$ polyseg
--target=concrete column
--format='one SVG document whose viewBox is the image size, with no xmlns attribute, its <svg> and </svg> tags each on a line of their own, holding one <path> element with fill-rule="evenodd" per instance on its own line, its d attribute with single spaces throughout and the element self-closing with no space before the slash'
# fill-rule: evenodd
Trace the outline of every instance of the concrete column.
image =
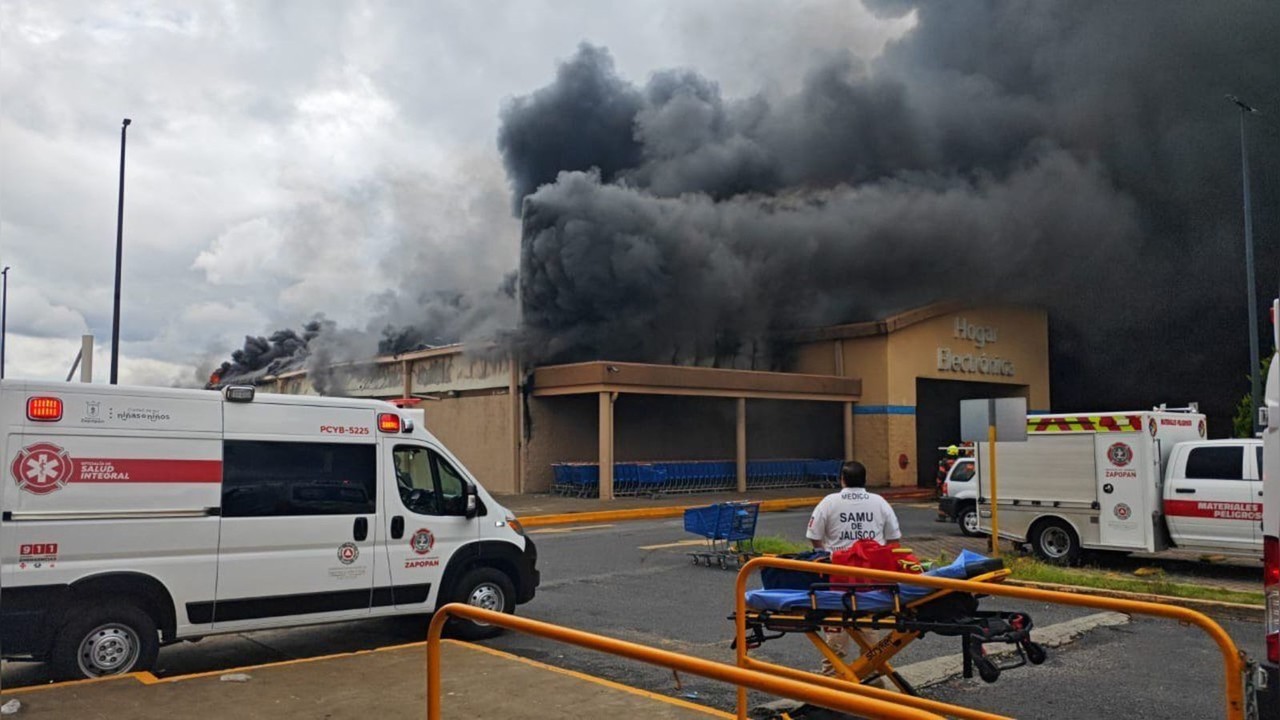
<svg viewBox="0 0 1280 720">
<path fill-rule="evenodd" d="M 737 398 L 736 403 L 736 470 L 737 492 L 742 493 L 747 493 L 747 436 L 746 413 L 746 398 Z"/>
<path fill-rule="evenodd" d="M 614 439 L 613 394 L 609 392 L 600 392 L 599 397 L 599 407 L 598 436 L 599 448 L 598 452 L 599 476 L 599 491 L 600 501 L 613 501 Z"/>
<path fill-rule="evenodd" d="M 844 452 L 844 457 L 845 461 L 850 461 L 854 460 L 854 423 L 853 402 L 844 402 L 843 407 Z"/>
</svg>

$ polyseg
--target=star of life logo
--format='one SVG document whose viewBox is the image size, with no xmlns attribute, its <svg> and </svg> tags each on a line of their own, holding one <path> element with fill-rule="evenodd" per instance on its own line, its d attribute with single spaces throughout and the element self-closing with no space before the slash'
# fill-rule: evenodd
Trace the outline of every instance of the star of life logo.
<svg viewBox="0 0 1280 720">
<path fill-rule="evenodd" d="M 33 494 L 42 495 L 54 492 L 65 486 L 74 474 L 74 462 L 67 452 L 61 447 L 51 443 L 43 442 L 27 446 L 20 451 L 11 464 L 11 475 L 20 489 Z"/>
</svg>

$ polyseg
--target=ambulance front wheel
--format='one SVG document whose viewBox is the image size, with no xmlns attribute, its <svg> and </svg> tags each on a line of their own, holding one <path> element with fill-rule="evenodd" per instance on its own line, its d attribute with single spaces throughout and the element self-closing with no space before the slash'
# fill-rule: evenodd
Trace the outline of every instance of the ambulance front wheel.
<svg viewBox="0 0 1280 720">
<path fill-rule="evenodd" d="M 469 571 L 462 577 L 457 586 L 457 592 L 453 601 L 492 611 L 510 614 L 514 613 L 516 593 L 513 584 L 506 574 L 497 569 L 489 567 L 478 567 Z M 477 640 L 495 637 L 502 632 L 502 627 L 455 617 L 449 619 L 449 627 L 454 635 L 466 640 Z"/>
<path fill-rule="evenodd" d="M 86 604 L 74 606 L 68 614 L 68 619 L 55 638 L 51 657 L 55 675 L 62 679 L 82 679 L 119 675 L 152 669 L 157 659 L 159 644 L 158 630 L 155 622 L 150 615 L 134 605 L 118 601 L 92 605 Z"/>
</svg>

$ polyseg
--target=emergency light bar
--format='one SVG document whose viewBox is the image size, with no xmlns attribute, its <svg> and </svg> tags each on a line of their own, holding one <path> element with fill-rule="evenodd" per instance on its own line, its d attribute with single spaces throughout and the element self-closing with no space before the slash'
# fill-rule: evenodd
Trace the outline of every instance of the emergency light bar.
<svg viewBox="0 0 1280 720">
<path fill-rule="evenodd" d="M 63 404 L 61 399 L 56 397 L 36 396 L 28 398 L 27 404 L 27 420 L 41 422 L 55 422 L 61 420 L 63 412 Z"/>
</svg>

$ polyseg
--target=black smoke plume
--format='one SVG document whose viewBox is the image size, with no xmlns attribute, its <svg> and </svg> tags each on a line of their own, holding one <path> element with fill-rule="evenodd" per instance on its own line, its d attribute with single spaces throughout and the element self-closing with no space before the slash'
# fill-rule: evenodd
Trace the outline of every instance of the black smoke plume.
<svg viewBox="0 0 1280 720">
<path fill-rule="evenodd" d="M 757 355 L 781 329 L 860 320 L 940 299 L 1039 303 L 1050 309 L 1054 406 L 1064 410 L 1109 409 L 1198 400 L 1210 411 L 1220 432 L 1248 372 L 1243 254 L 1238 110 L 1223 98 L 1232 92 L 1273 113 L 1248 118 L 1261 301 L 1277 290 L 1276 226 L 1280 221 L 1279 118 L 1280 7 L 1270 3 L 940 2 L 874 2 L 877 13 L 915 13 L 916 26 L 869 64 L 848 56 L 815 68 L 792 93 L 728 100 L 713 81 L 687 70 L 657 72 L 640 86 L 619 76 L 606 50 L 586 45 L 559 70 L 552 84 L 505 106 L 499 143 L 524 224 L 521 267 L 522 341 L 535 360 L 609 359 L 770 365 L 770 351 Z"/>
</svg>

